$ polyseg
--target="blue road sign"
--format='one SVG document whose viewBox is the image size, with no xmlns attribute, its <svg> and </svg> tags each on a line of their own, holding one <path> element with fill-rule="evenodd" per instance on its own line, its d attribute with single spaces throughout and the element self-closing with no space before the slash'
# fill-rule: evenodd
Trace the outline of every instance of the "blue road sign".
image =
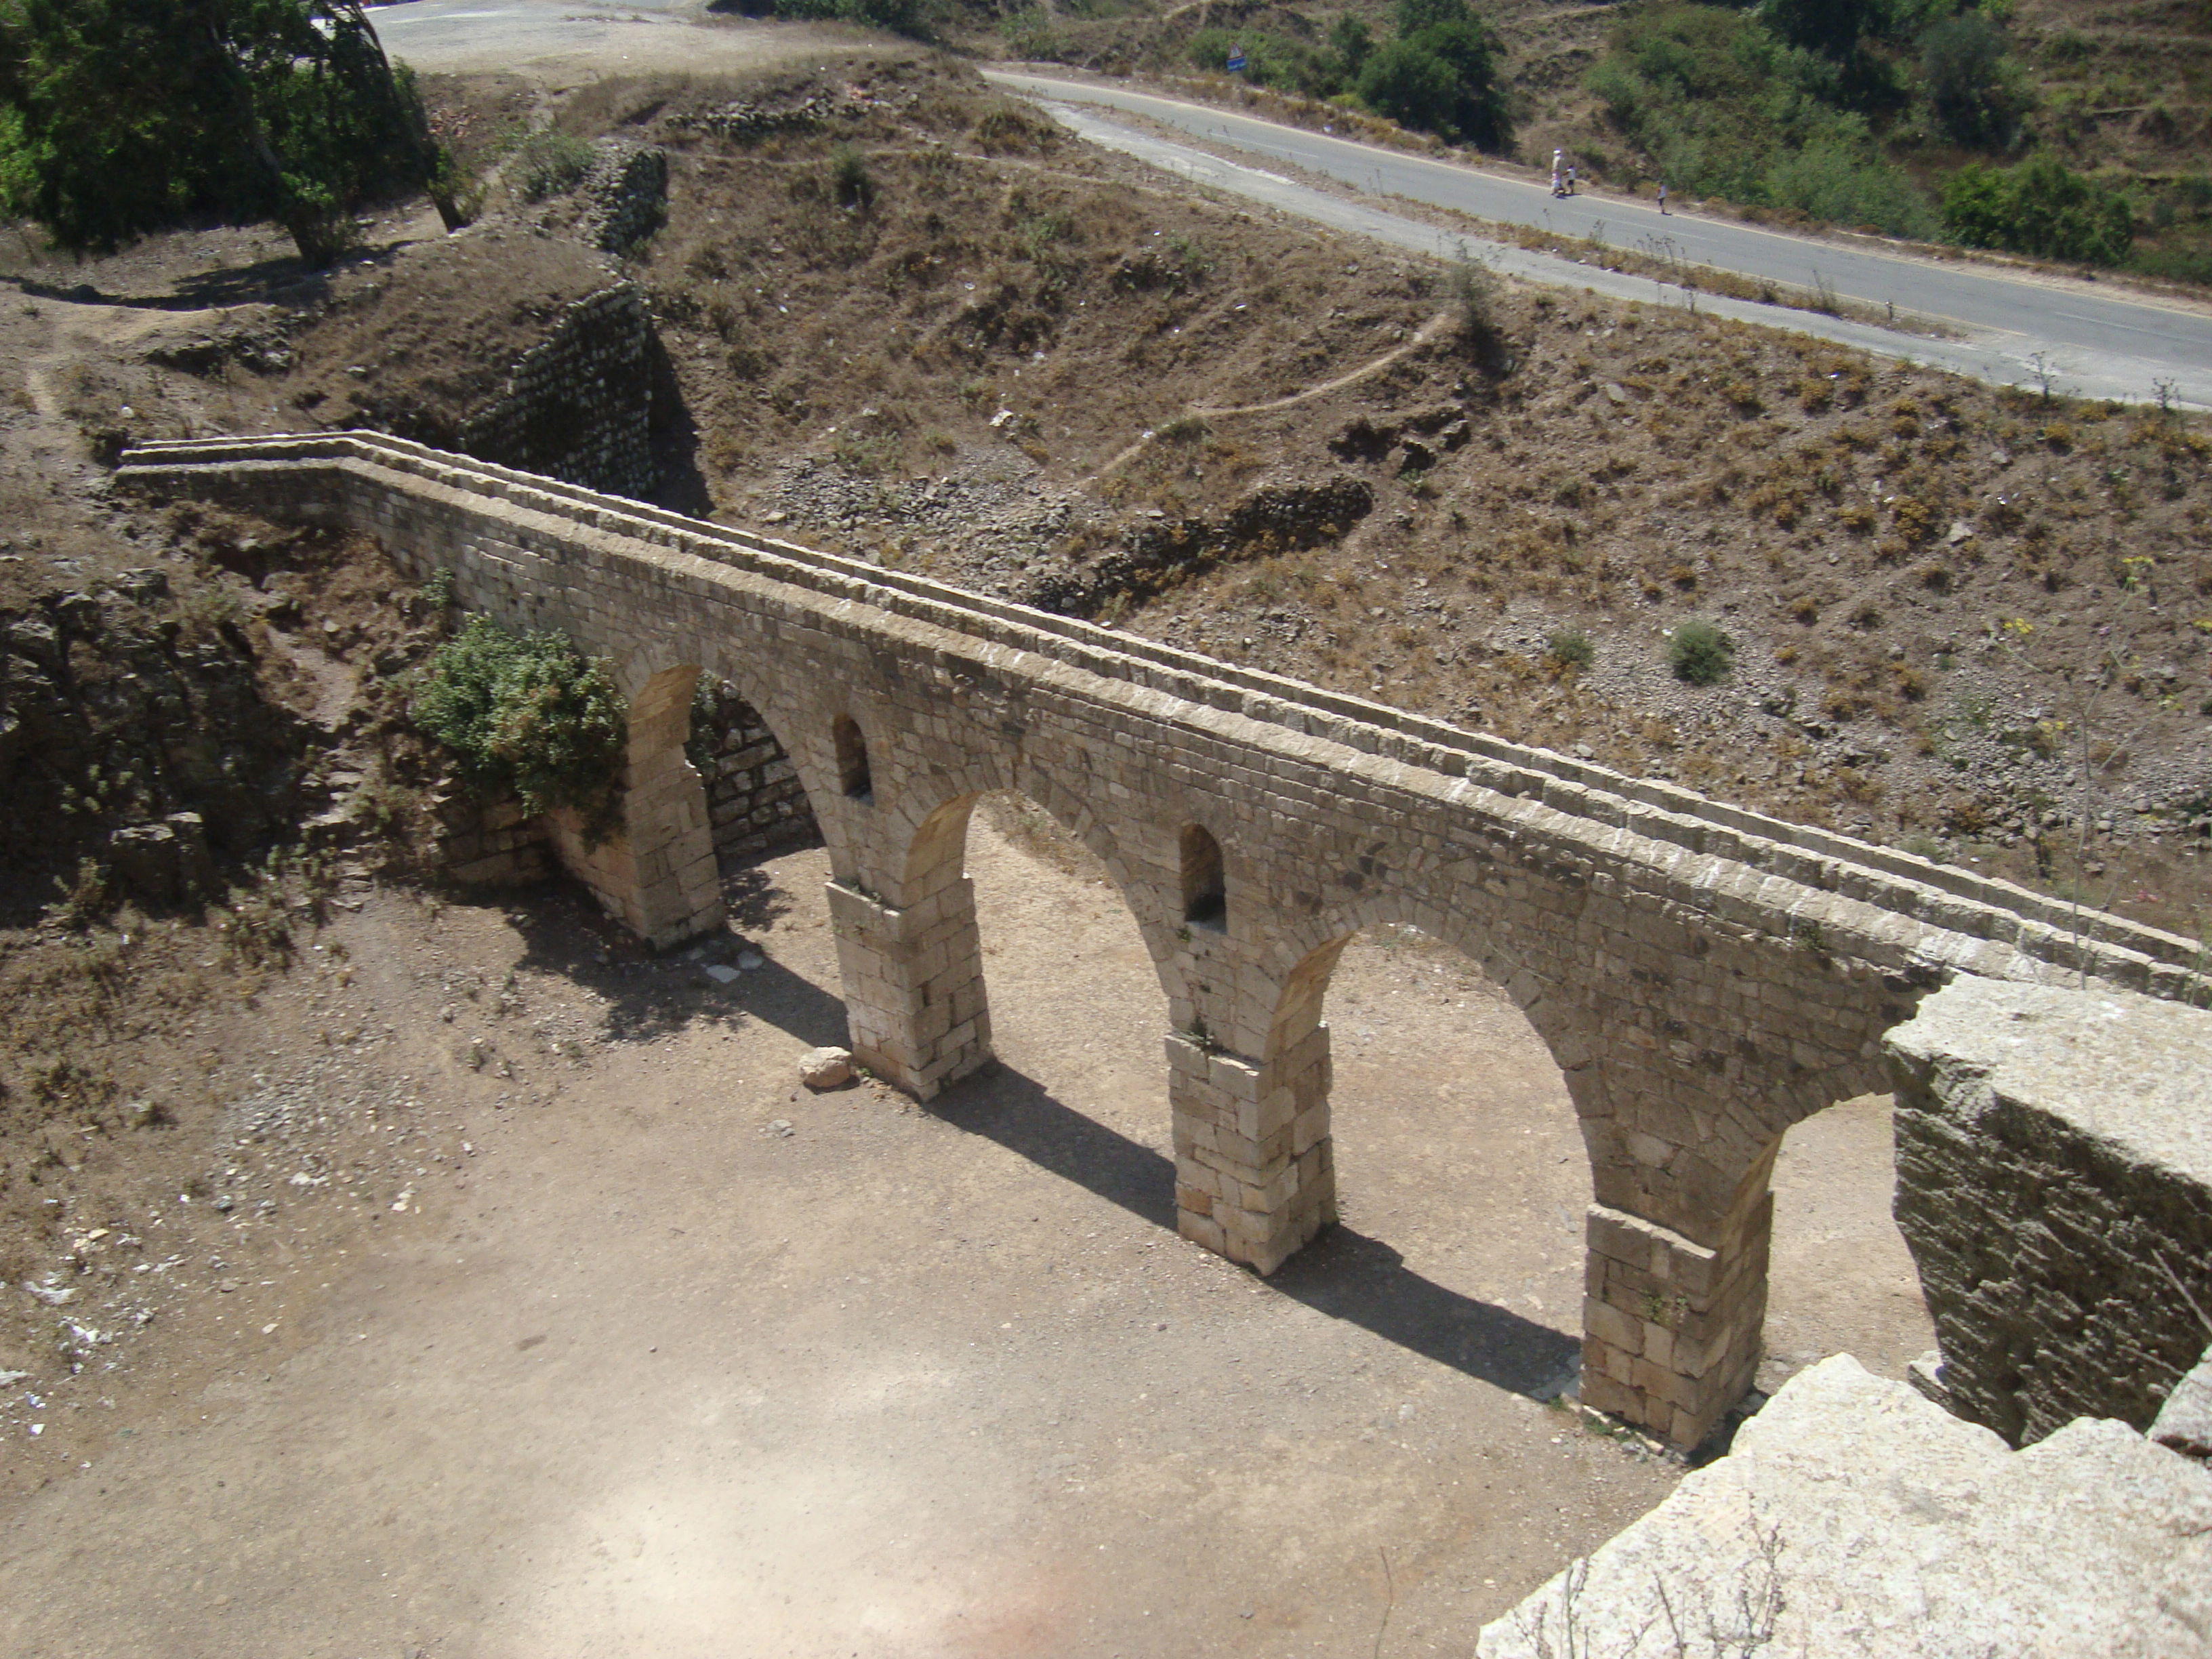
<svg viewBox="0 0 2212 1659">
<path fill-rule="evenodd" d="M 1233 43 L 1229 51 L 1226 64 L 1227 71 L 1234 73 L 1243 71 L 1246 66 L 1246 58 L 1241 45 Z"/>
</svg>

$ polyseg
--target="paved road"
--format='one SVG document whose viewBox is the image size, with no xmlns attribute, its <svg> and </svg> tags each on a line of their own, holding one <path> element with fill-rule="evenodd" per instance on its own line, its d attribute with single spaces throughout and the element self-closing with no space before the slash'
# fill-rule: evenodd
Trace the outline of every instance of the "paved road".
<svg viewBox="0 0 2212 1659">
<path fill-rule="evenodd" d="M 1741 317 L 2001 383 L 2033 384 L 2043 353 L 2060 389 L 2093 396 L 2146 399 L 2160 381 L 2172 381 L 2185 403 L 2212 408 L 2212 310 L 2123 296 L 2075 280 L 2004 274 L 1680 213 L 1662 218 L 1650 204 L 1602 194 L 1557 202 L 1524 179 L 1363 144 L 1141 92 L 1023 72 L 990 72 L 1000 85 L 1044 101 L 1078 133 L 1189 179 L 1348 232 L 1447 257 L 1462 246 L 1511 276 Z M 609 73 L 728 70 L 853 51 L 853 39 L 793 26 L 707 15 L 702 0 L 410 0 L 374 14 L 391 52 L 425 71 L 510 70 L 558 85 Z M 1525 223 L 1658 251 L 1800 290 L 1822 280 L 1841 296 L 1948 322 L 1961 337 L 1940 341 L 1778 307 L 1721 300 L 1440 230 L 1381 205 L 1395 196 L 1492 221 Z M 1335 179 L 1370 198 L 1356 201 L 1112 120 L 1103 110 L 1133 112 L 1251 155 Z"/>
<path fill-rule="evenodd" d="M 390 53 L 427 73 L 511 71 L 556 85 L 624 72 L 726 71 L 823 53 L 848 54 L 854 44 L 806 27 L 708 16 L 702 0 L 411 0 L 374 9 L 373 19 Z"/>
<path fill-rule="evenodd" d="M 1698 307 L 1796 329 L 2003 383 L 2031 383 L 2035 354 L 2045 353 L 2062 389 L 2097 396 L 2147 399 L 2160 380 L 2172 380 L 2185 402 L 2212 407 L 2212 310 L 2118 295 L 2076 279 L 2008 274 L 1682 213 L 1662 216 L 1653 204 L 1602 193 L 1557 201 L 1528 179 L 1378 148 L 1142 92 L 1022 72 L 988 71 L 994 82 L 1044 102 L 1082 135 L 1204 182 L 1312 218 L 1425 251 L 1458 240 L 1400 214 L 1346 214 L 1344 198 L 1250 167 L 1240 167 L 1097 113 L 1102 109 L 1134 113 L 1264 161 L 1286 163 L 1348 185 L 1378 203 L 1393 196 L 1493 221 L 1544 227 L 1632 249 L 1669 250 L 1682 259 L 1802 290 L 1823 281 L 1842 297 L 1948 323 L 1964 338 L 1942 342 L 1843 325 L 1808 313 L 1698 298 Z M 1603 281 L 1610 274 L 1492 244 L 1469 244 L 1515 275 L 1654 298 L 1659 287 L 1646 279 Z"/>
</svg>

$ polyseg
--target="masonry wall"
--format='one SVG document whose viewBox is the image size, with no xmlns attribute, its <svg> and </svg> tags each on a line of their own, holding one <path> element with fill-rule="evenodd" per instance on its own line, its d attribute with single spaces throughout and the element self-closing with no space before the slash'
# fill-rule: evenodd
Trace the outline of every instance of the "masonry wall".
<svg viewBox="0 0 2212 1659">
<path fill-rule="evenodd" d="M 705 687 L 696 702 L 687 754 L 704 781 L 714 849 L 725 870 L 749 858 L 818 838 L 819 833 L 795 769 L 761 716 L 725 681 Z M 455 787 L 434 800 L 430 864 L 440 874 L 466 885 L 522 885 L 550 878 L 559 862 L 551 853 L 555 834 L 550 823 L 526 815 L 516 799 L 483 802 Z"/>
<path fill-rule="evenodd" d="M 695 705 L 693 732 L 688 751 L 704 779 L 714 847 L 726 864 L 816 839 L 820 835 L 795 768 L 761 714 L 727 681 L 710 683 Z"/>
<path fill-rule="evenodd" d="M 1914 1255 L 1941 1347 L 1936 1380 L 1948 1404 L 2019 1446 L 2043 1438 L 2077 1416 L 2114 1417 L 2143 1431 L 2203 1352 L 2212 1307 L 2212 1012 L 2109 991 L 1959 981 L 1923 1003 L 1915 1018 L 1889 1036 L 1897 1085 L 1897 1220 Z"/>
<path fill-rule="evenodd" d="M 434 872 L 464 885 L 495 887 L 524 885 L 550 878 L 556 866 L 548 849 L 545 825 L 526 813 L 519 799 L 482 802 L 457 788 L 432 801 L 434 821 L 428 857 Z"/>
<path fill-rule="evenodd" d="M 651 325 L 641 293 L 634 284 L 622 282 L 571 304 L 553 321 L 545 338 L 520 358 L 501 397 L 462 422 L 458 442 L 470 455 L 619 495 L 642 498 L 652 495 L 658 479 L 651 441 Z"/>
</svg>

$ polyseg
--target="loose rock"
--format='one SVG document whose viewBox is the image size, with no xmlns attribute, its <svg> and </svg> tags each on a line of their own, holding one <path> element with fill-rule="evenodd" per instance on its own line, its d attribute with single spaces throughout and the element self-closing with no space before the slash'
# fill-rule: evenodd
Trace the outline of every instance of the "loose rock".
<svg viewBox="0 0 2212 1659">
<path fill-rule="evenodd" d="M 809 1051 L 799 1061 L 799 1072 L 802 1081 L 809 1087 L 817 1090 L 833 1089 L 848 1082 L 854 1075 L 853 1057 L 849 1051 L 841 1048 L 823 1047 Z"/>
</svg>

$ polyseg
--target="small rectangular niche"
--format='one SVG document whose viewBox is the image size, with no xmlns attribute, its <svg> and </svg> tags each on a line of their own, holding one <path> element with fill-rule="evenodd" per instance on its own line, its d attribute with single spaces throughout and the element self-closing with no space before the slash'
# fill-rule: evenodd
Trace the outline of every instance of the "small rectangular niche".
<svg viewBox="0 0 2212 1659">
<path fill-rule="evenodd" d="M 840 714 L 835 721 L 834 733 L 840 788 L 847 797 L 862 801 L 872 800 L 872 787 L 866 741 L 856 722 L 848 716 Z"/>
<path fill-rule="evenodd" d="M 1186 825 L 1181 833 L 1181 858 L 1185 925 L 1219 932 L 1226 931 L 1226 910 L 1224 864 L 1221 848 L 1216 838 L 1200 825 Z"/>
</svg>

